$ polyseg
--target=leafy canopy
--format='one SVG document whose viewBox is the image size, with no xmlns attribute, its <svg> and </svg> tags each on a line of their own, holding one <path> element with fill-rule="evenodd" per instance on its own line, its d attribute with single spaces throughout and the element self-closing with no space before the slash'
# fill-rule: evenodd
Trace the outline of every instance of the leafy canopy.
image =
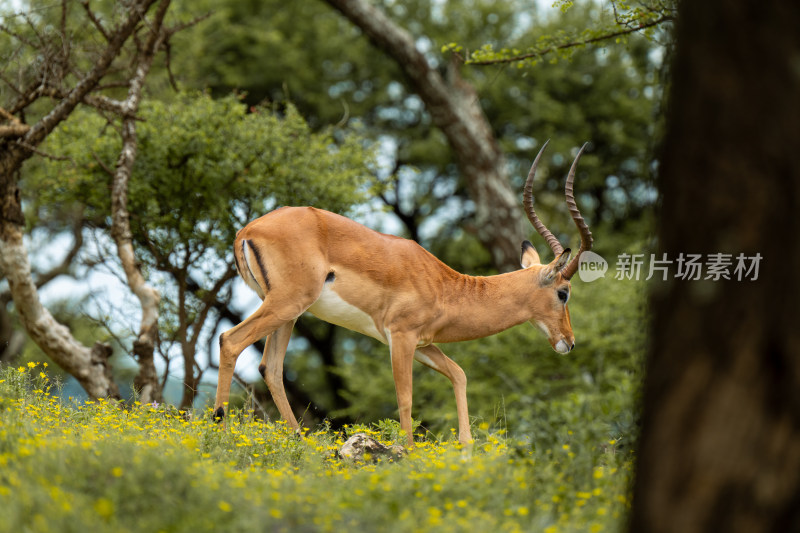
<svg viewBox="0 0 800 533">
<path fill-rule="evenodd" d="M 372 153 L 362 140 L 335 130 L 313 133 L 291 103 L 286 105 L 283 116 L 264 107 L 245 107 L 236 95 L 214 100 L 206 94 L 182 94 L 172 102 L 148 101 L 143 104 L 138 128 L 139 149 L 130 184 L 129 203 L 132 230 L 143 261 L 164 260 L 175 254 L 185 255 L 188 262 L 198 260 L 209 250 L 224 258 L 238 229 L 252 219 L 279 205 L 314 205 L 340 213 L 366 198 L 370 184 Z M 110 173 L 121 145 L 119 136 L 99 115 L 82 111 L 48 139 L 48 150 L 68 157 L 70 162 L 46 161 L 26 176 L 29 187 L 39 190 L 35 203 L 39 213 L 73 203 L 85 205 L 87 218 L 99 227 L 107 227 L 110 211 Z"/>
</svg>

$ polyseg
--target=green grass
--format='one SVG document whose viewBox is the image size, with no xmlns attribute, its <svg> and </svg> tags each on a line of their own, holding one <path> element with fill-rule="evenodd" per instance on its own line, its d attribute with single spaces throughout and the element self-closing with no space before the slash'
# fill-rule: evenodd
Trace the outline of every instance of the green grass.
<svg viewBox="0 0 800 533">
<path fill-rule="evenodd" d="M 545 448 L 514 442 L 483 424 L 474 427 L 475 441 L 472 456 L 466 459 L 458 442 L 421 438 L 410 455 L 397 463 L 347 465 L 334 454 L 347 436 L 323 428 L 300 439 L 290 433 L 284 424 L 254 420 L 241 411 L 229 418 L 227 430 L 214 425 L 208 412 L 189 417 L 171 408 L 135 404 L 125 406 L 106 401 L 66 404 L 48 393 L 49 381 L 40 365 L 32 363 L 0 372 L 0 531 L 192 531 L 418 531 L 617 531 L 623 528 L 629 504 L 632 455 L 616 441 L 587 442 L 567 427 L 560 445 Z M 384 442 L 398 431 L 395 422 L 384 422 L 371 428 L 348 428 L 348 432 L 367 429 Z"/>
</svg>

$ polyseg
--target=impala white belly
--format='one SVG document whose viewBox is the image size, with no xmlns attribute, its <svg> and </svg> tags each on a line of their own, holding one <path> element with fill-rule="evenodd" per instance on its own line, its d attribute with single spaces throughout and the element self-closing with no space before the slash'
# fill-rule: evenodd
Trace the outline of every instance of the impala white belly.
<svg viewBox="0 0 800 533">
<path fill-rule="evenodd" d="M 386 344 L 388 340 L 378 331 L 373 320 L 370 315 L 344 300 L 331 288 L 331 284 L 326 283 L 319 298 L 306 310 L 322 320 L 363 334 L 374 338 Z"/>
</svg>

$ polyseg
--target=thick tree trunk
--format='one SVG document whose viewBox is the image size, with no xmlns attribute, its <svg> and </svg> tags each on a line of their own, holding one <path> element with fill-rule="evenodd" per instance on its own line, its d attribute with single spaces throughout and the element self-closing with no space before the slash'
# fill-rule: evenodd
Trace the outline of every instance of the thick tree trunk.
<svg viewBox="0 0 800 533">
<path fill-rule="evenodd" d="M 66 327 L 57 322 L 39 300 L 36 287 L 32 280 L 27 251 L 23 244 L 23 234 L 18 226 L 0 221 L 0 271 L 5 272 L 20 321 L 39 347 L 57 364 L 76 378 L 91 397 L 98 398 L 103 397 L 120 398 L 119 391 L 112 377 L 108 360 L 112 350 L 106 345 L 98 343 L 91 349 L 76 341 Z"/>
<path fill-rule="evenodd" d="M 189 351 L 184 347 L 183 357 L 184 359 L 184 369 L 185 375 L 183 381 L 182 396 L 179 404 L 179 408 L 187 411 L 192 409 L 198 390 L 200 383 L 201 375 L 196 372 L 195 365 L 195 355 L 193 350 Z"/>
<path fill-rule="evenodd" d="M 800 314 L 797 305 L 800 300 L 800 161 L 797 156 L 800 138 L 800 3 L 781 0 L 683 1 L 679 12 L 669 126 L 664 148 L 661 187 L 663 202 L 659 228 L 661 250 L 674 260 L 682 253 L 731 253 L 730 280 L 685 281 L 675 280 L 655 287 L 652 301 L 655 314 L 645 387 L 643 425 L 635 487 L 631 531 L 676 532 L 718 531 L 751 533 L 800 531 Z M 739 255 L 762 258 L 756 281 L 753 273 L 740 281 L 734 270 Z"/>
<path fill-rule="evenodd" d="M 0 224 L 8 223 L 21 226 L 26 223 L 22 211 L 20 191 L 18 187 L 19 171 L 24 159 L 23 149 L 8 139 L 2 139 L 0 143 Z"/>
<path fill-rule="evenodd" d="M 373 43 L 394 59 L 409 79 L 424 102 L 435 124 L 446 136 L 455 154 L 470 196 L 476 206 L 475 230 L 480 241 L 490 252 L 495 265 L 501 272 L 519 269 L 519 246 L 525 236 L 524 228 L 529 229 L 521 204 L 520 195 L 514 193 L 510 186 L 503 155 L 480 105 L 478 97 L 472 86 L 461 79 L 455 66 L 451 66 L 447 80 L 434 68 L 430 66 L 424 54 L 417 49 L 412 35 L 396 25 L 379 10 L 363 0 L 328 0 L 329 4 L 336 8 L 365 33 Z"/>
<path fill-rule="evenodd" d="M 0 294 L 0 363 L 11 364 L 18 356 L 21 352 L 24 346 L 26 338 L 24 334 L 14 328 L 14 322 L 7 308 L 8 304 L 12 299 L 10 293 Z M 0 279 L 5 279 L 5 275 L 1 267 L 0 270 Z"/>
</svg>

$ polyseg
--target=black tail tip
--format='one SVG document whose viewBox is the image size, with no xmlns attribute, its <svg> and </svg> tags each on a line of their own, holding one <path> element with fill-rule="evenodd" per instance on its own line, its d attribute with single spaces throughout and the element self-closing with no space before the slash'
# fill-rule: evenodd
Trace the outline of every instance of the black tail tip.
<svg viewBox="0 0 800 533">
<path fill-rule="evenodd" d="M 225 417 L 225 413 L 223 407 L 219 407 L 215 410 L 214 415 L 214 421 L 218 423 L 222 421 Z"/>
<path fill-rule="evenodd" d="M 264 364 L 260 364 L 258 368 L 258 370 L 263 379 L 264 377 L 265 379 L 265 373 L 266 367 Z"/>
</svg>

